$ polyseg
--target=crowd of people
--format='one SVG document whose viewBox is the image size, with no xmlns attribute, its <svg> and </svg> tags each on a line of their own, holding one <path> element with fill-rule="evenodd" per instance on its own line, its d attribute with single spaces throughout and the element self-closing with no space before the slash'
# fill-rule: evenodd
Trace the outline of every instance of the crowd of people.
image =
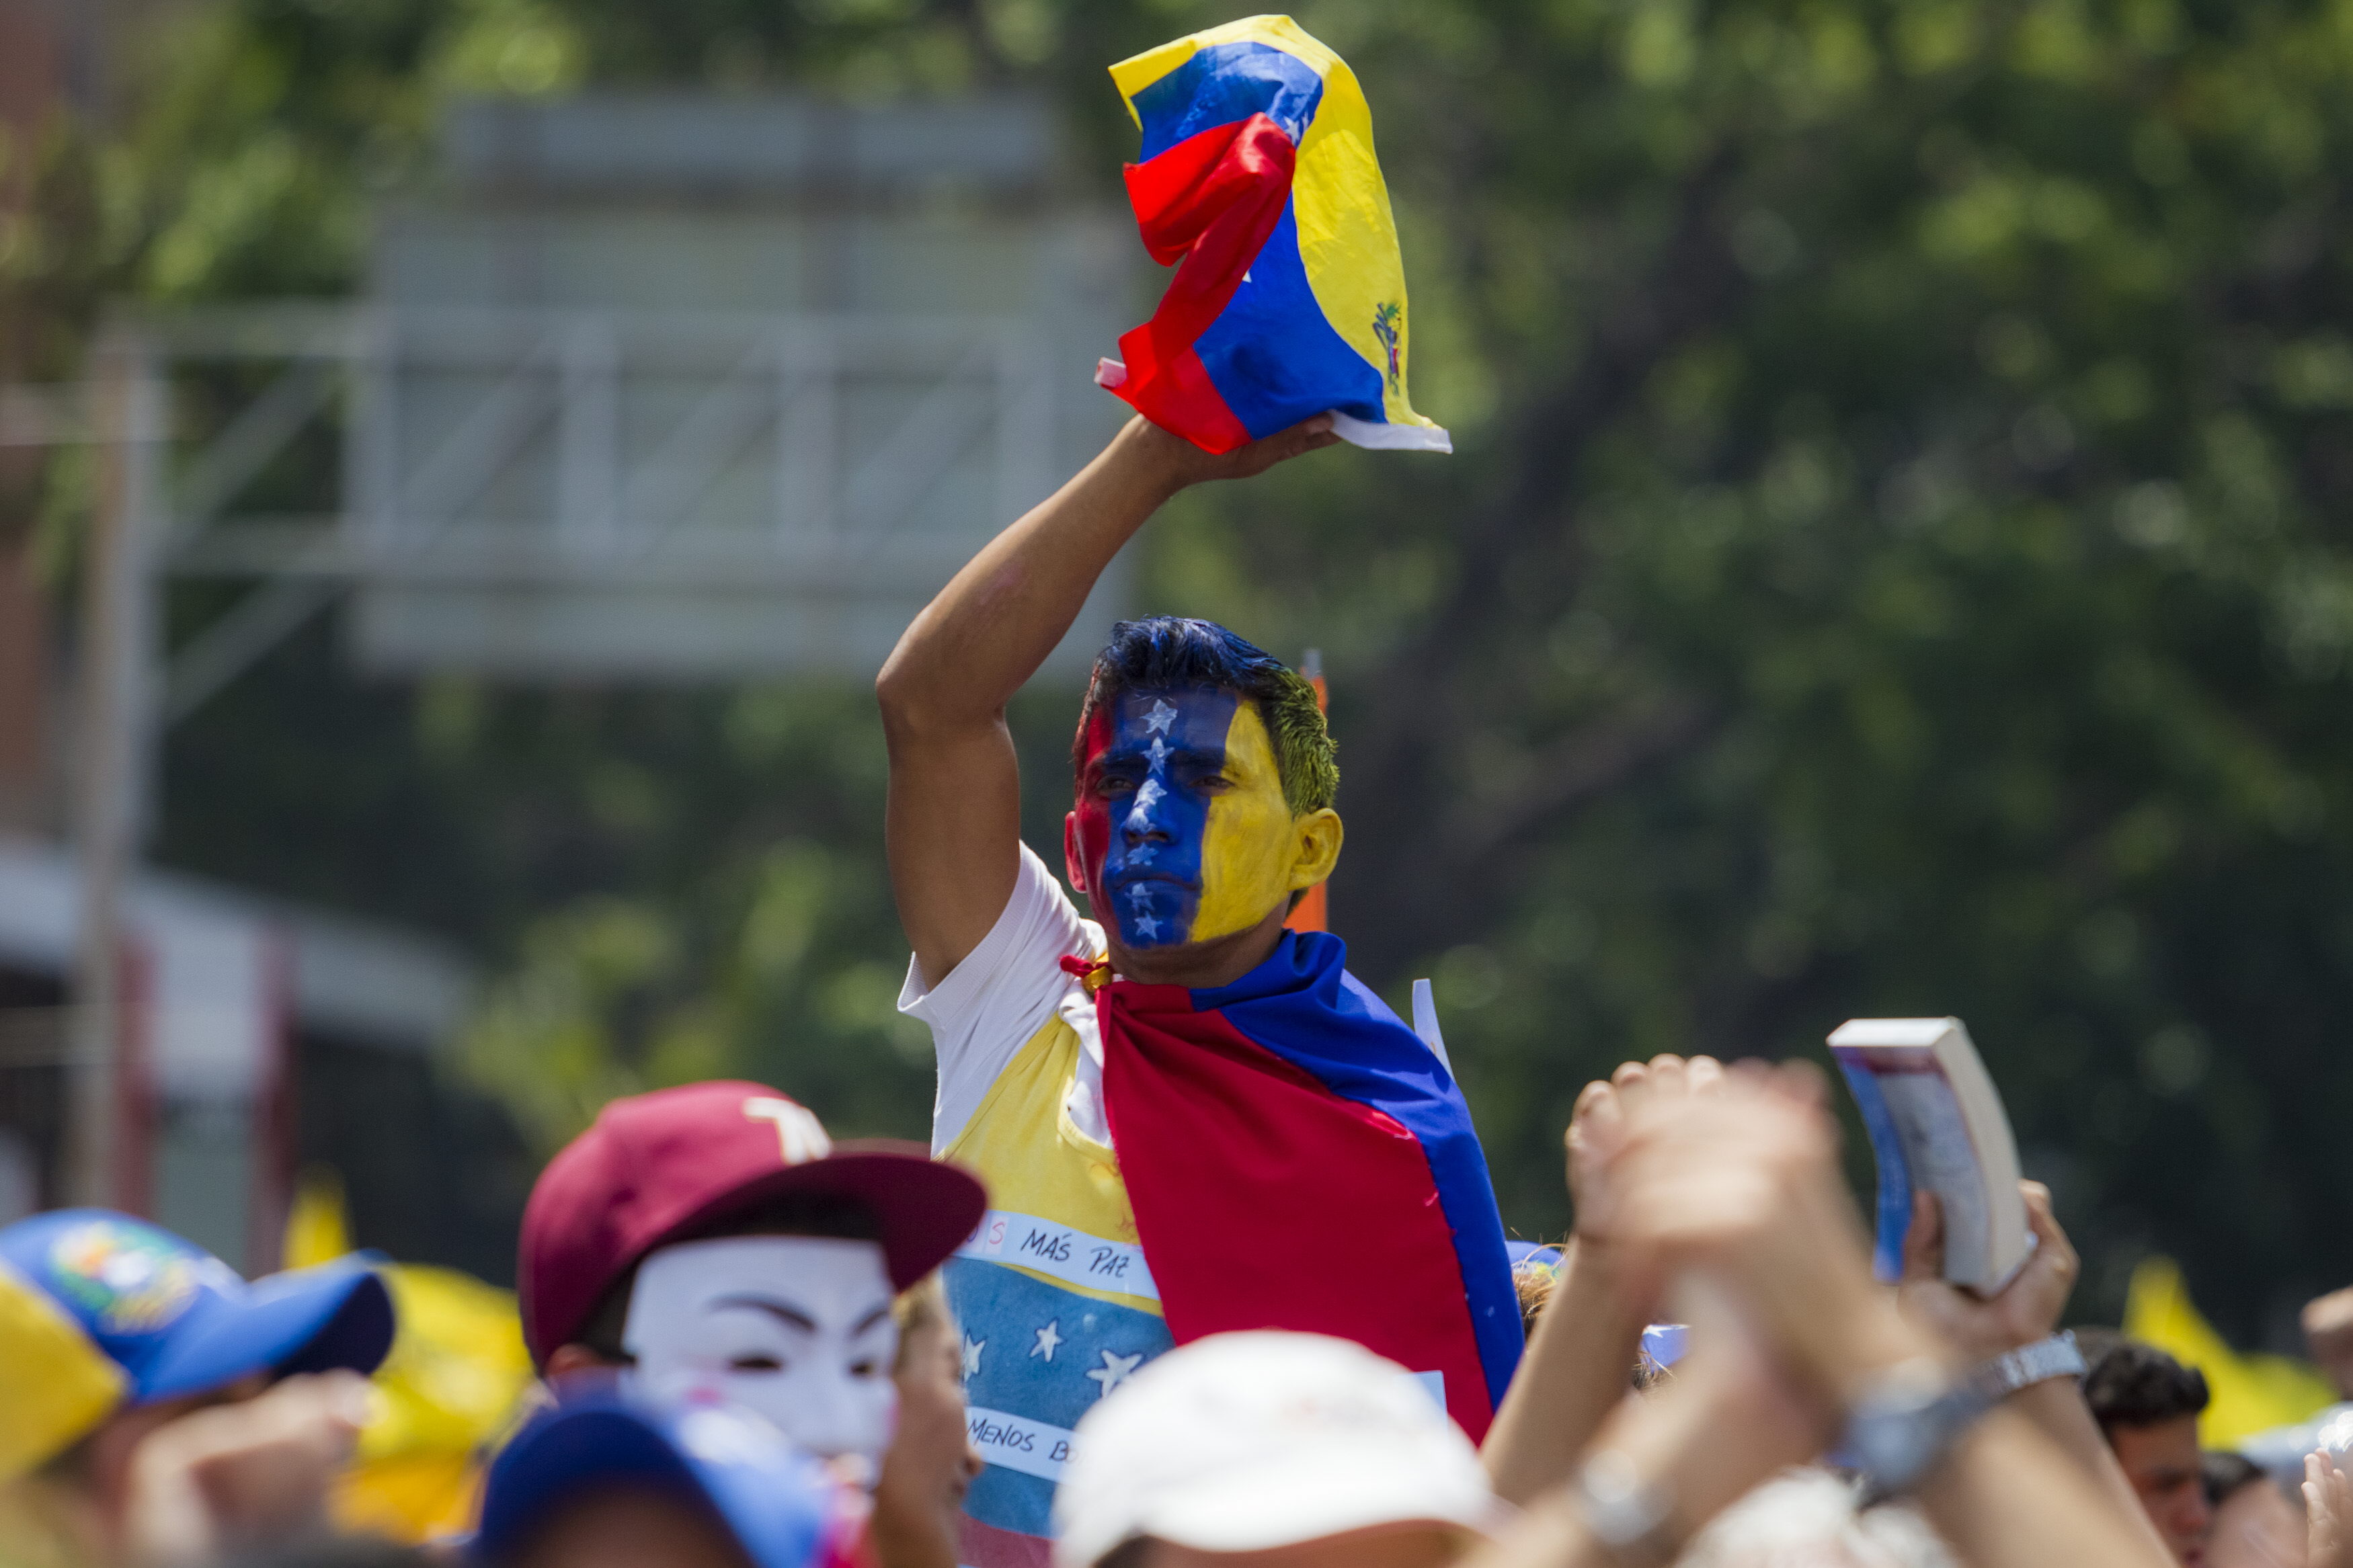
<svg viewBox="0 0 2353 1568">
<path fill-rule="evenodd" d="M 1587 1087 L 1565 1132 L 1573 1233 L 1556 1249 L 1507 1243 L 1466 1105 L 1446 1058 L 1346 972 L 1342 943 L 1288 920 L 1340 855 L 1336 755 L 1308 683 L 1222 626 L 1171 618 L 1122 624 L 1096 664 L 1079 721 L 1061 880 L 1018 837 L 1019 780 L 1003 708 L 1063 637 L 1113 554 L 1186 484 L 1250 475 L 1333 439 L 1322 418 L 1217 457 L 1136 420 L 1074 480 L 997 537 L 915 621 L 883 673 L 892 877 L 913 952 L 902 1008 L 932 1027 L 940 1065 L 932 1146 L 832 1141 L 814 1110 L 765 1084 L 704 1081 L 616 1100 L 545 1167 L 523 1212 L 516 1264 L 522 1332 L 541 1381 L 483 1462 L 471 1530 L 417 1545 L 336 1532 L 327 1500 L 370 1413 L 368 1382 L 396 1332 L 393 1299 L 361 1258 L 252 1281 L 151 1223 L 99 1209 L 53 1211 L 0 1229 L 0 1568 L 471 1563 L 492 1568 L 1628 1568 L 1656 1564 L 1889 1568 L 2353 1568 L 2353 1492 L 2328 1419 L 2236 1455 L 2200 1450 L 2201 1376 L 2147 1344 L 2061 1329 L 2078 1261 L 2042 1186 L 2022 1188 L 2034 1248 L 1990 1293 L 1947 1282 L 1937 1205 L 1917 1201 L 1897 1282 L 1877 1280 L 1818 1071 L 1661 1055 Z M 2353 1298 L 2324 1298 L 2307 1317 L 2318 1360 L 2353 1373 Z"/>
</svg>

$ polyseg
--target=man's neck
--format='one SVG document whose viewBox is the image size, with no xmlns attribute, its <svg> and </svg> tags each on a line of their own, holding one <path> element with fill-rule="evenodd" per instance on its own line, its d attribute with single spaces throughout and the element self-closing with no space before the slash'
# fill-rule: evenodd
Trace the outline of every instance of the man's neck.
<svg viewBox="0 0 2353 1568">
<path fill-rule="evenodd" d="M 1287 909 L 1279 905 L 1255 926 L 1227 936 L 1166 948 L 1132 949 L 1119 942 L 1114 922 L 1104 921 L 1107 949 L 1114 974 L 1144 984 L 1180 985 L 1191 989 L 1215 988 L 1234 983 L 1266 961 L 1282 938 Z"/>
</svg>

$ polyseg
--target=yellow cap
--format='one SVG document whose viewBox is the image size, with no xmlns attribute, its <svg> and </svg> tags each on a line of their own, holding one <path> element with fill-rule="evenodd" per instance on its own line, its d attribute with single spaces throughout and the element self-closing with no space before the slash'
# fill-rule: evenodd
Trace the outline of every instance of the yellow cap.
<svg viewBox="0 0 2353 1568">
<path fill-rule="evenodd" d="M 94 1427 L 116 1408 L 128 1392 L 129 1381 L 122 1368 L 98 1348 L 79 1325 L 43 1292 L 0 1262 L 0 1408 L 9 1415 L 0 1425 L 0 1482 L 13 1479 L 38 1468 Z"/>
</svg>

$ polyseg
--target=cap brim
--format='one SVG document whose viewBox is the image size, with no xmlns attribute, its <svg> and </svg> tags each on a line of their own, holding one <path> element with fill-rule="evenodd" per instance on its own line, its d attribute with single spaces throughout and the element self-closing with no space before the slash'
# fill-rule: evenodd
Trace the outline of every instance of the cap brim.
<svg viewBox="0 0 2353 1568">
<path fill-rule="evenodd" d="M 1145 1510 L 1134 1531 L 1200 1552 L 1230 1552 L 1267 1550 L 1367 1531 L 1426 1525 L 1491 1536 L 1510 1518 L 1510 1510 L 1487 1492 L 1482 1478 L 1464 1474 L 1453 1486 L 1427 1456 L 1340 1442 L 1299 1454 L 1288 1463 L 1221 1474 L 1164 1495 Z"/>
<path fill-rule="evenodd" d="M 827 1157 L 786 1167 L 726 1194 L 673 1228 L 682 1232 L 781 1194 L 835 1194 L 859 1198 L 873 1210 L 880 1225 L 888 1269 L 894 1289 L 906 1289 L 944 1263 L 976 1229 L 987 1208 L 986 1189 L 976 1177 L 955 1165 L 932 1159 L 922 1145 L 895 1140 L 865 1140 L 838 1143 Z"/>
<path fill-rule="evenodd" d="M 239 1300 L 220 1300 L 175 1336 L 141 1376 L 135 1396 L 142 1403 L 208 1391 L 253 1373 L 290 1374 L 343 1369 L 370 1373 L 382 1363 L 393 1342 L 396 1318 L 383 1280 L 358 1261 L 341 1261 L 264 1278 Z"/>
<path fill-rule="evenodd" d="M 791 1508 L 776 1477 L 731 1472 L 726 1467 L 702 1463 L 681 1445 L 659 1413 L 601 1400 L 587 1408 L 556 1410 L 524 1428 L 500 1455 L 485 1482 L 480 1527 L 470 1548 L 474 1556 L 495 1563 L 512 1560 L 558 1506 L 585 1492 L 630 1483 L 694 1500 L 712 1509 L 757 1568 L 806 1568 L 817 1558 L 828 1525 L 823 1500 L 812 1497 L 807 1509 Z"/>
</svg>

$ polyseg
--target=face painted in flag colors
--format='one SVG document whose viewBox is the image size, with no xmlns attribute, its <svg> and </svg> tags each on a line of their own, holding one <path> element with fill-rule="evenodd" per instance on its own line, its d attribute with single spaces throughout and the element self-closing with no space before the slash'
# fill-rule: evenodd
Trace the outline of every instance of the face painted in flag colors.
<svg viewBox="0 0 2353 1568">
<path fill-rule="evenodd" d="M 1228 689 L 1128 690 L 1095 707 L 1090 718 L 1077 801 L 1066 825 L 1066 854 L 1073 885 L 1091 894 L 1096 913 L 1128 948 L 1160 948 L 1208 941 L 1251 929 L 1286 903 L 1291 894 L 1324 880 L 1336 861 L 1341 837 L 1339 817 L 1329 808 L 1294 816 L 1286 801 L 1270 736 L 1255 705 Z"/>
</svg>

